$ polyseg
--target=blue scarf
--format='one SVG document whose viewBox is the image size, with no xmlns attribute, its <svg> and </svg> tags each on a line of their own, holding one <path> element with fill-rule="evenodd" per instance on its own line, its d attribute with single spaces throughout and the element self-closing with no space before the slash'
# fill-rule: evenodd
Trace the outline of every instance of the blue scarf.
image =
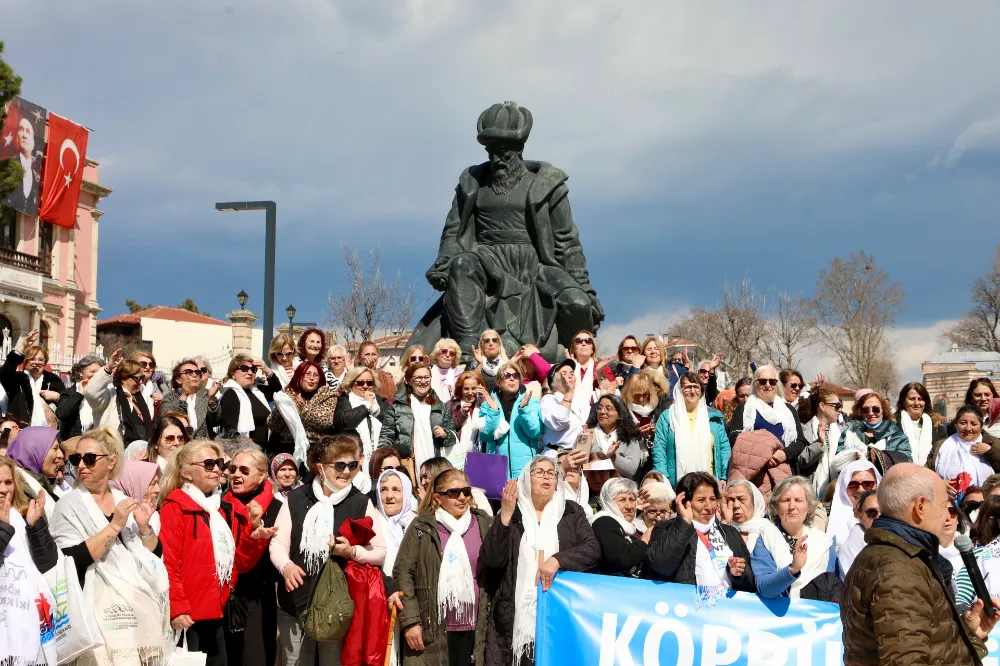
<svg viewBox="0 0 1000 666">
<path fill-rule="evenodd" d="M 903 521 L 884 515 L 874 521 L 872 527 L 883 529 L 896 535 L 912 545 L 928 551 L 932 556 L 936 570 L 949 585 L 945 586 L 950 589 L 950 584 L 953 574 L 953 566 L 948 560 L 940 555 L 939 540 L 934 534 L 913 526 Z"/>
</svg>

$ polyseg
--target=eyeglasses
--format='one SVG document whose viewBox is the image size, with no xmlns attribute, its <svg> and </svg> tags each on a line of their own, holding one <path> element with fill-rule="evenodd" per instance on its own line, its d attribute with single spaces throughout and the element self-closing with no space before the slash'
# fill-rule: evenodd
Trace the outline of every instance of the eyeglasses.
<svg viewBox="0 0 1000 666">
<path fill-rule="evenodd" d="M 217 459 L 206 459 L 202 461 L 193 462 L 190 464 L 202 466 L 206 469 L 204 470 L 211 472 L 218 466 L 219 471 L 225 471 L 226 467 L 226 462 L 224 458 L 219 458 Z"/>
<path fill-rule="evenodd" d="M 457 500 L 460 496 L 471 497 L 472 489 L 469 485 L 465 487 L 457 488 L 453 488 L 443 491 L 436 491 L 436 494 L 444 495 L 453 500 Z"/>
<path fill-rule="evenodd" d="M 353 385 L 360 388 L 368 388 L 374 386 L 374 380 L 356 380 Z"/>
<path fill-rule="evenodd" d="M 585 344 L 593 345 L 593 339 L 586 337 L 579 337 L 574 339 L 574 344 L 578 345 Z"/>
<path fill-rule="evenodd" d="M 643 514 L 653 518 L 660 516 L 667 516 L 670 512 L 669 508 L 659 508 L 661 509 L 646 508 L 643 512 Z"/>
<path fill-rule="evenodd" d="M 427 361 L 427 357 L 420 355 L 411 356 L 408 362 L 411 363 L 422 363 Z"/>
<path fill-rule="evenodd" d="M 82 461 L 86 467 L 90 468 L 94 466 L 99 458 L 108 457 L 108 454 L 85 453 L 87 454 L 72 453 L 66 458 L 72 467 L 78 467 Z"/>
<path fill-rule="evenodd" d="M 498 344 L 501 340 L 497 337 L 491 337 L 489 338 L 482 338 L 481 341 L 482 344 Z"/>
<path fill-rule="evenodd" d="M 767 386 L 774 387 L 778 385 L 778 380 L 773 378 L 762 378 L 755 381 L 760 386 Z"/>
<path fill-rule="evenodd" d="M 794 382 L 787 384 L 787 387 L 793 390 L 798 390 L 802 388 L 803 384 L 795 382 Z"/>
<path fill-rule="evenodd" d="M 843 408 L 843 403 L 841 402 L 825 402 L 821 404 L 823 404 L 832 407 L 837 411 L 841 411 Z"/>
<path fill-rule="evenodd" d="M 454 357 L 456 356 L 456 354 L 454 350 L 447 349 L 439 352 L 439 355 L 442 355 Z"/>
<path fill-rule="evenodd" d="M 864 511 L 864 515 L 871 520 L 877 519 L 880 515 L 879 509 L 875 508 L 869 508 Z"/>
<path fill-rule="evenodd" d="M 188 439 L 182 435 L 165 435 L 160 438 L 162 442 L 173 443 L 185 443 Z"/>
<path fill-rule="evenodd" d="M 625 346 L 623 347 L 622 347 L 621 351 L 626 353 L 628 352 L 635 353 L 639 351 L 639 348 L 636 346 Z"/>
<path fill-rule="evenodd" d="M 866 481 L 862 482 L 854 481 L 850 481 L 846 488 L 850 491 L 856 491 L 860 489 L 867 491 L 874 489 L 876 486 L 876 481 Z"/>
<path fill-rule="evenodd" d="M 238 371 L 246 373 L 255 373 L 257 369 L 253 366 L 241 365 L 237 368 Z"/>
<path fill-rule="evenodd" d="M 861 408 L 861 413 L 866 414 L 879 415 L 881 412 L 881 406 L 866 406 Z"/>
<path fill-rule="evenodd" d="M 553 470 L 548 470 L 536 469 L 531 472 L 531 476 L 541 479 L 554 479 L 557 477 L 557 473 Z"/>
<path fill-rule="evenodd" d="M 359 466 L 359 461 L 355 460 L 349 462 L 339 461 L 331 463 L 325 463 L 323 464 L 332 466 L 336 473 L 343 473 L 346 471 L 355 471 Z"/>
<path fill-rule="evenodd" d="M 241 475 L 248 476 L 251 471 L 249 467 L 245 466 L 238 466 L 230 464 L 227 470 L 230 474 L 235 474 L 238 470 Z"/>
<path fill-rule="evenodd" d="M 596 410 L 599 413 L 617 413 L 618 410 L 612 405 L 599 405 Z"/>
<path fill-rule="evenodd" d="M 279 352 L 275 354 L 276 357 L 283 358 L 293 357 L 295 352 L 291 351 L 289 352 Z"/>
<path fill-rule="evenodd" d="M 139 366 L 144 369 L 155 369 L 157 365 L 153 362 L 147 361 L 138 361 Z"/>
<path fill-rule="evenodd" d="M 316 380 L 318 381 L 320 377 L 318 373 L 314 372 L 308 372 L 303 375 L 303 379 L 309 379 Z"/>
<path fill-rule="evenodd" d="M 418 384 L 422 385 L 431 383 L 431 377 L 413 377 L 410 381 L 414 384 Z"/>
<path fill-rule="evenodd" d="M 187 368 L 189 369 L 182 370 L 180 374 L 187 376 L 197 376 L 199 377 L 203 375 L 203 371 L 200 369 L 195 369 Z"/>
<path fill-rule="evenodd" d="M 504 380 L 511 379 L 520 379 L 520 374 L 513 372 L 505 372 L 500 375 L 500 379 Z"/>
</svg>

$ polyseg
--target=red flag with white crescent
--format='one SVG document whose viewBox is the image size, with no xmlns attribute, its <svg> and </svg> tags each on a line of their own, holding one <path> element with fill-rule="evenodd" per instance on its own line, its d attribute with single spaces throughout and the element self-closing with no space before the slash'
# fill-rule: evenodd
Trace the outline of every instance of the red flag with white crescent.
<svg viewBox="0 0 1000 666">
<path fill-rule="evenodd" d="M 77 208 L 82 184 L 88 137 L 87 129 L 55 114 L 49 113 L 49 132 L 39 215 L 41 219 L 62 227 L 71 228 L 75 226 Z"/>
</svg>

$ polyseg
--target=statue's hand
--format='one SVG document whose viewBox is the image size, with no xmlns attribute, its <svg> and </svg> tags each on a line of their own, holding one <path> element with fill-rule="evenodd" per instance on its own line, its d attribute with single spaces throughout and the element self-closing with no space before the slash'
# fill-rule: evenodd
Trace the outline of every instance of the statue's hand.
<svg viewBox="0 0 1000 666">
<path fill-rule="evenodd" d="M 426 277 L 431 286 L 436 290 L 443 291 L 446 289 L 448 277 L 448 267 L 451 261 L 442 257 L 437 259 L 432 267 L 426 272 Z"/>
<path fill-rule="evenodd" d="M 605 319 L 605 314 L 596 296 L 592 296 L 592 314 L 595 324 L 601 322 Z"/>
</svg>

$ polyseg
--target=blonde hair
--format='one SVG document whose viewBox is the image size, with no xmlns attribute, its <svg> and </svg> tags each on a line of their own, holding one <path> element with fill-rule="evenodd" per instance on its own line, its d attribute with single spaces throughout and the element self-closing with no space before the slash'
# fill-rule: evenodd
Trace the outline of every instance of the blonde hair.
<svg viewBox="0 0 1000 666">
<path fill-rule="evenodd" d="M 188 442 L 180 448 L 174 451 L 168 459 L 167 466 L 161 478 L 160 485 L 161 489 L 160 498 L 161 505 L 170 493 L 182 486 L 187 480 L 182 478 L 182 472 L 184 467 L 192 463 L 196 452 L 206 448 L 215 452 L 220 459 L 225 457 L 223 449 L 217 444 L 211 440 L 205 439 L 198 439 Z"/>
<path fill-rule="evenodd" d="M 418 513 L 432 513 L 439 507 L 434 499 L 434 494 L 438 492 L 439 485 L 444 483 L 453 477 L 460 477 L 465 483 L 469 483 L 468 478 L 463 471 L 452 467 L 448 467 L 441 471 L 428 481 L 428 487 L 423 499 L 419 502 Z M 470 502 L 473 508 L 476 508 L 474 500 L 470 496 Z"/>
<path fill-rule="evenodd" d="M 381 382 L 379 378 L 379 373 L 375 370 L 362 365 L 357 365 L 347 372 L 341 385 L 341 389 L 345 392 L 350 392 L 353 388 L 354 382 L 362 375 L 366 373 L 370 374 L 373 380 L 376 395 L 381 389 Z"/>
<path fill-rule="evenodd" d="M 622 387 L 621 396 L 623 401 L 630 406 L 635 404 L 634 396 L 644 391 L 649 394 L 650 400 L 648 404 L 655 408 L 658 403 L 660 397 L 668 395 L 669 385 L 666 379 L 656 371 L 648 369 L 644 369 L 631 375 Z"/>
<path fill-rule="evenodd" d="M 77 441 L 76 450 L 84 440 L 93 440 L 99 444 L 104 454 L 115 457 L 115 463 L 109 471 L 108 481 L 114 480 L 120 477 L 126 461 L 124 444 L 118 432 L 108 427 L 102 427 L 93 429 L 82 434 Z"/>
<path fill-rule="evenodd" d="M 5 455 L 0 455 L 0 467 L 7 467 L 12 475 L 14 488 L 12 500 L 12 505 L 23 517 L 26 513 L 28 506 L 28 500 L 25 492 L 23 483 L 18 472 L 17 463 L 11 458 Z M 49 498 L 51 502 L 55 498 Z"/>
<path fill-rule="evenodd" d="M 286 345 L 291 348 L 294 356 L 296 346 L 295 342 L 289 334 L 285 333 L 281 333 L 272 339 L 268 352 L 268 358 L 271 362 L 278 363 L 277 354 L 281 352 Z"/>
<path fill-rule="evenodd" d="M 235 461 L 237 456 L 244 454 L 251 456 L 257 469 L 267 475 L 269 471 L 269 462 L 267 456 L 257 443 L 240 449 L 236 451 L 230 456 L 231 461 Z"/>
<path fill-rule="evenodd" d="M 480 336 L 478 342 L 478 347 L 481 351 L 483 343 L 482 344 L 483 337 L 490 333 L 494 334 L 499 340 L 498 347 L 499 345 L 499 350 L 498 359 L 503 363 L 509 362 L 509 358 L 504 347 L 502 337 L 495 329 L 486 329 Z"/>
<path fill-rule="evenodd" d="M 650 344 L 654 344 L 658 350 L 660 355 L 660 367 L 665 368 L 667 360 L 665 349 L 662 343 L 656 337 L 650 337 L 645 339 L 640 346 L 640 353 L 645 359 L 645 351 Z M 646 365 L 644 360 L 643 367 L 648 368 L 653 368 L 654 366 Z"/>
<path fill-rule="evenodd" d="M 450 350 L 454 352 L 455 356 L 455 365 L 457 365 L 459 360 L 461 357 L 461 351 L 460 347 L 456 341 L 450 338 L 441 338 L 434 346 L 430 356 L 431 365 L 437 365 L 438 355 L 445 350 Z"/>
</svg>

